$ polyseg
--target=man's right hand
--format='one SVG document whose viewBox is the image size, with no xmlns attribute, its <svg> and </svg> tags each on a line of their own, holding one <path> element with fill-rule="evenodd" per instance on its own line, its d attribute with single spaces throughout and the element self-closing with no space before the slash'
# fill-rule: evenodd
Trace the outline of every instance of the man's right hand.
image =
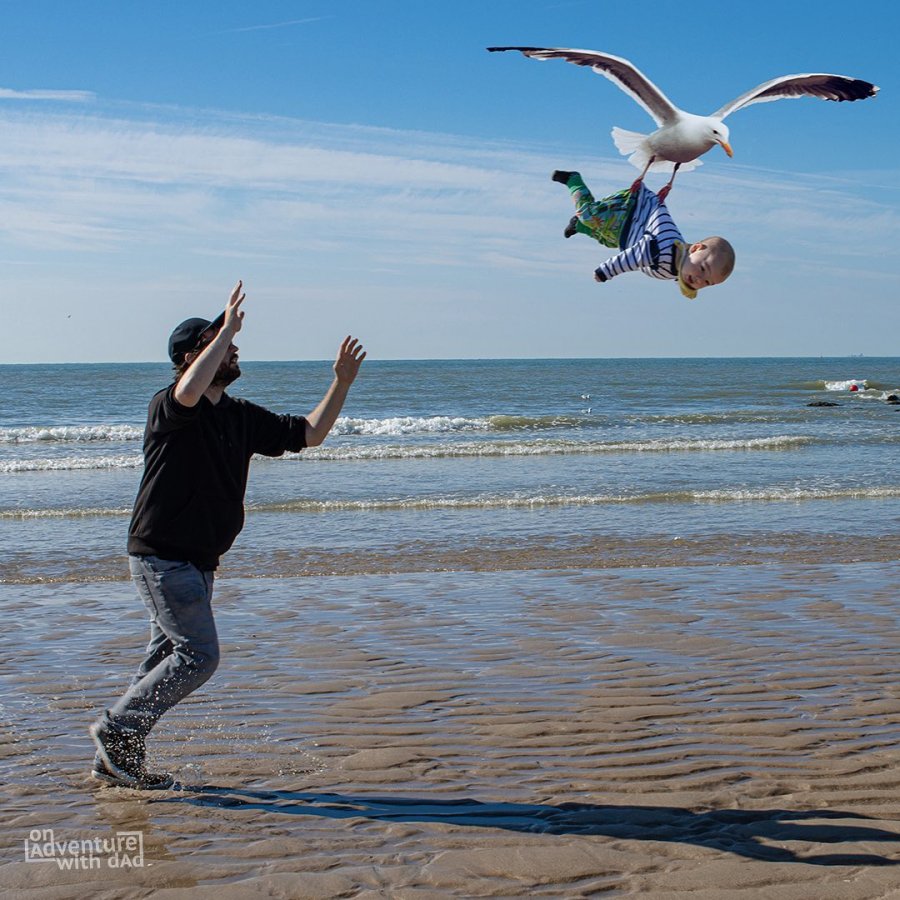
<svg viewBox="0 0 900 900">
<path fill-rule="evenodd" d="M 244 313 L 240 308 L 246 296 L 242 289 L 242 280 L 239 280 L 233 290 L 226 305 L 223 329 L 228 329 L 233 335 L 241 330 Z"/>
</svg>

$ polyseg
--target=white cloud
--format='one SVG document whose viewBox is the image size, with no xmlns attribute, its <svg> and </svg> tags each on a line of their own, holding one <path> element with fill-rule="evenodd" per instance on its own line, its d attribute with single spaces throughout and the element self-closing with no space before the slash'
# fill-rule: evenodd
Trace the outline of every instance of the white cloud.
<svg viewBox="0 0 900 900">
<path fill-rule="evenodd" d="M 263 24 L 227 29 L 222 31 L 214 32 L 216 34 L 223 34 L 242 33 L 263 30 L 267 30 L 278 29 L 317 22 L 328 17 L 310 17 L 308 18 L 298 19 L 269 24 Z"/>
<path fill-rule="evenodd" d="M 271 325 L 260 323 L 250 352 L 258 357 L 318 356 L 308 334 L 350 318 L 367 326 L 385 355 L 404 356 L 412 333 L 435 337 L 436 355 L 470 355 L 483 341 L 459 325 L 468 317 L 484 329 L 510 330 L 517 345 L 504 343 L 506 355 L 595 355 L 643 352 L 661 355 L 709 355 L 708 343 L 699 348 L 673 287 L 631 274 L 599 289 L 590 278 L 594 267 L 611 252 L 582 237 L 561 238 L 572 207 L 565 190 L 548 176 L 571 156 L 552 144 L 527 146 L 453 136 L 191 111 L 134 108 L 128 118 L 117 108 L 87 115 L 22 113 L 0 108 L 0 256 L 10 261 L 23 322 L 15 348 L 0 341 L 0 359 L 124 359 L 120 343 L 103 339 L 103 330 L 133 320 L 131 358 L 155 358 L 159 334 L 202 294 L 201 313 L 240 276 L 270 304 Z M 747 329 L 743 317 L 791 304 L 838 310 L 857 282 L 875 292 L 865 300 L 874 314 L 894 316 L 900 219 L 896 207 L 863 172 L 841 181 L 739 168 L 725 163 L 678 177 L 668 205 L 688 240 L 721 232 L 738 247 L 738 266 L 731 282 L 716 290 L 732 318 L 711 317 L 712 327 L 722 329 L 722 353 Z M 603 303 L 641 302 L 659 299 L 659 319 L 652 329 L 636 326 L 632 344 L 613 334 L 594 339 L 595 325 L 572 333 L 564 309 L 603 317 Z M 635 173 L 623 160 L 586 155 L 579 167 L 598 195 L 629 183 Z M 76 348 L 46 327 L 63 305 L 75 307 L 86 320 Z M 534 320 L 511 318 L 510 308 L 536 309 Z M 835 319 L 834 340 L 843 339 L 845 325 Z M 320 298 L 313 304 L 297 304 L 296 296 Z M 888 321 L 878 337 L 887 343 Z"/>
<path fill-rule="evenodd" d="M 76 102 L 81 103 L 95 100 L 95 94 L 88 91 L 66 90 L 45 90 L 39 89 L 20 91 L 7 88 L 0 88 L 0 100 L 48 101 Z"/>
</svg>

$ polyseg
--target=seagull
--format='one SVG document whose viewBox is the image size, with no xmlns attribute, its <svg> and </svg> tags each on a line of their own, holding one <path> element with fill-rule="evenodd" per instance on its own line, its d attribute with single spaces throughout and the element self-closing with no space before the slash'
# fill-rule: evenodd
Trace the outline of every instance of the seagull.
<svg viewBox="0 0 900 900">
<path fill-rule="evenodd" d="M 635 190 L 650 169 L 668 171 L 668 164 L 675 163 L 670 180 L 658 195 L 664 201 L 679 168 L 688 171 L 702 164 L 697 158 L 718 144 L 730 158 L 734 154 L 729 143 L 729 130 L 722 120 L 740 108 L 756 103 L 807 96 L 834 101 L 852 101 L 874 96 L 879 89 L 869 82 L 836 74 L 812 73 L 781 76 L 765 82 L 736 98 L 708 116 L 695 115 L 678 108 L 641 72 L 628 60 L 599 51 L 562 48 L 515 47 L 488 47 L 489 52 L 518 51 L 528 57 L 542 60 L 561 59 L 579 66 L 588 67 L 613 82 L 645 109 L 659 127 L 651 134 L 641 134 L 614 127 L 611 133 L 616 147 L 642 173 L 632 186 Z"/>
</svg>

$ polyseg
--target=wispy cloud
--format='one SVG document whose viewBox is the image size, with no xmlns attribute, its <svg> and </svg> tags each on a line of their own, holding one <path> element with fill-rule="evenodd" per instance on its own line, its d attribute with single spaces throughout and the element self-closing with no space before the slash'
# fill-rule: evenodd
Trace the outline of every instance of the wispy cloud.
<svg viewBox="0 0 900 900">
<path fill-rule="evenodd" d="M 553 153 L 490 141 L 276 119 L 217 120 L 212 116 L 165 121 L 59 115 L 36 116 L 0 116 L 5 138 L 0 150 L 0 232 L 8 245 L 68 247 L 102 253 L 129 246 L 136 255 L 147 242 L 159 246 L 171 240 L 180 256 L 213 243 L 293 258 L 313 244 L 340 255 L 351 243 L 354 257 L 369 264 L 440 265 L 532 266 L 527 260 L 572 259 L 571 246 L 554 246 L 549 257 L 545 245 L 570 216 L 568 196 L 549 181 Z M 840 185 L 823 192 L 819 181 L 744 170 L 734 175 L 685 176 L 669 204 L 688 240 L 716 232 L 755 248 L 771 243 L 798 248 L 798 259 L 828 261 L 839 246 L 843 255 L 889 256 L 900 237 L 900 216 L 893 208 Z M 629 181 L 632 170 L 620 159 L 586 159 L 585 176 L 599 195 Z M 607 252 L 590 244 L 592 257 Z"/>
<path fill-rule="evenodd" d="M 255 31 L 270 30 L 285 28 L 299 25 L 310 24 L 315 22 L 322 21 L 329 17 L 310 17 L 301 19 L 291 20 L 275 23 L 254 25 L 229 29 L 213 32 L 215 34 L 228 34 L 243 33 Z"/>
<path fill-rule="evenodd" d="M 549 180 L 550 171 L 568 159 L 562 148 L 447 135 L 269 118 L 143 108 L 91 109 L 90 115 L 0 107 L 0 248 L 5 258 L 25 264 L 38 259 L 40 275 L 24 264 L 15 290 L 32 300 L 21 309 L 37 335 L 59 295 L 85 291 L 85 315 L 96 315 L 98 334 L 105 326 L 101 316 L 135 315 L 137 298 L 145 298 L 143 328 L 153 334 L 195 299 L 198 282 L 252 277 L 271 299 L 274 325 L 258 355 L 288 356 L 304 351 L 288 345 L 289 323 L 350 312 L 375 335 L 396 343 L 396 322 L 437 333 L 469 315 L 488 317 L 518 304 L 532 316 L 552 316 L 552 307 L 582 290 L 600 301 L 659 302 L 659 333 L 685 327 L 673 305 L 678 293 L 639 275 L 624 276 L 613 288 L 594 286 L 591 270 L 611 252 L 582 237 L 565 241 L 561 233 L 572 211 L 566 191 Z M 892 260 L 900 235 L 900 215 L 890 198 L 861 186 L 865 175 L 822 188 L 821 178 L 724 166 L 680 178 L 668 203 L 687 240 L 721 232 L 738 247 L 738 269 L 726 288 L 728 305 L 772 316 L 801 302 L 796 292 L 803 286 L 811 308 L 820 309 L 829 293 L 854 291 L 856 269 L 882 275 L 868 280 L 883 296 L 866 300 L 871 310 L 891 310 L 900 274 Z M 598 196 L 630 183 L 634 171 L 621 159 L 588 155 L 577 163 Z M 153 305 L 159 271 L 167 284 L 191 287 L 165 292 L 172 309 Z M 301 282 L 303 296 L 328 298 L 312 307 L 294 301 Z M 555 328 L 552 318 L 533 330 Z M 84 346 L 85 357 L 105 351 Z M 9 359 L 23 351 L 9 346 Z"/>
<path fill-rule="evenodd" d="M 94 101 L 96 95 L 92 92 L 72 90 L 52 90 L 38 89 L 21 91 L 7 88 L 0 88 L 0 100 L 47 101 L 80 102 Z"/>
</svg>

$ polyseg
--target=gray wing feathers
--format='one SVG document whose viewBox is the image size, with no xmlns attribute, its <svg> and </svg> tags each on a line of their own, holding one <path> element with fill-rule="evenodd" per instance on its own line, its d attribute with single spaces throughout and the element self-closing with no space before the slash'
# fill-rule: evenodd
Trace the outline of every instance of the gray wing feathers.
<svg viewBox="0 0 900 900">
<path fill-rule="evenodd" d="M 834 101 L 853 101 L 875 96 L 879 88 L 866 81 L 845 76 L 825 73 L 809 73 L 783 76 L 770 80 L 743 94 L 712 114 L 721 119 L 740 108 L 756 103 L 784 99 L 794 99 L 807 96 Z"/>
<path fill-rule="evenodd" d="M 528 57 L 542 60 L 555 59 L 562 59 L 573 64 L 589 68 L 612 81 L 647 111 L 660 127 L 671 122 L 677 117 L 678 110 L 658 87 L 649 80 L 631 62 L 618 57 L 595 51 L 566 48 L 514 47 L 488 47 L 489 52 L 516 50 Z"/>
</svg>

